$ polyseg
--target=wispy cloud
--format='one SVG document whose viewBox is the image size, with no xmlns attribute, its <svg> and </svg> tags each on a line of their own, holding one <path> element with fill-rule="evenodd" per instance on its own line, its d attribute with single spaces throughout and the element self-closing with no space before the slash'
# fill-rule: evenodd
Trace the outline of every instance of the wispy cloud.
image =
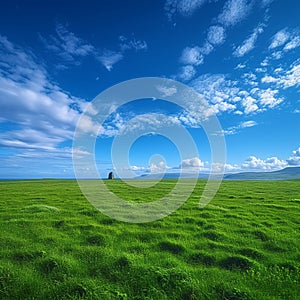
<svg viewBox="0 0 300 300">
<path fill-rule="evenodd" d="M 223 10 L 220 14 L 217 19 L 219 23 L 227 27 L 236 25 L 236 24 L 240 22 L 247 17 L 251 10 L 254 2 L 251 0 L 228 0 L 225 4 L 223 8 Z"/>
<path fill-rule="evenodd" d="M 269 44 L 269 49 L 274 49 L 278 47 L 282 46 L 287 43 L 287 42 L 290 38 L 290 33 L 286 30 L 288 29 L 283 29 L 279 31 L 273 36 L 270 46 Z"/>
<path fill-rule="evenodd" d="M 167 87 L 165 86 L 157 86 L 157 90 L 165 97 L 168 97 L 173 95 L 177 93 L 177 89 L 176 86 Z"/>
<path fill-rule="evenodd" d="M 279 91 L 275 89 L 268 88 L 267 90 L 260 90 L 257 92 L 260 100 L 261 105 L 264 107 L 268 107 L 272 108 L 276 106 L 282 102 L 284 98 L 280 98 L 276 97 Z"/>
<path fill-rule="evenodd" d="M 241 103 L 244 108 L 244 109 L 245 114 L 249 114 L 258 111 L 258 109 L 259 109 L 257 104 L 257 100 L 251 96 L 248 96 L 244 98 Z"/>
<path fill-rule="evenodd" d="M 278 71 L 273 73 L 278 75 L 276 78 L 270 75 L 263 77 L 252 72 L 244 72 L 241 76 L 239 81 L 235 81 L 231 79 L 232 75 L 218 74 L 208 74 L 202 75 L 194 79 L 189 83 L 210 105 L 211 113 L 220 114 L 226 112 L 240 115 L 244 114 L 246 115 L 260 113 L 266 110 L 277 108 L 285 101 L 280 88 L 286 88 L 293 85 L 296 86 L 300 85 L 300 64 L 294 63 L 290 70 L 285 71 L 278 69 Z M 197 113 L 196 110 L 191 107 L 191 111 L 193 111 L 194 118 L 187 118 L 194 124 Z"/>
<path fill-rule="evenodd" d="M 97 60 L 99 60 L 108 71 L 111 71 L 113 69 L 113 65 L 114 65 L 118 62 L 123 59 L 124 55 L 120 52 L 116 52 L 109 50 L 104 50 L 102 54 L 98 56 L 97 55 Z"/>
<path fill-rule="evenodd" d="M 210 103 L 215 113 L 218 113 L 226 111 L 234 111 L 236 107 L 235 104 L 235 98 L 239 90 L 232 81 L 226 79 L 225 75 L 219 74 L 212 75 L 208 74 L 197 77 L 191 83 L 192 87 L 199 93 L 201 94 L 208 103 Z"/>
<path fill-rule="evenodd" d="M 261 3 L 262 7 L 266 7 L 270 6 L 270 4 L 275 0 L 262 0 Z"/>
<path fill-rule="evenodd" d="M 248 85 L 252 86 L 256 86 L 258 85 L 257 76 L 257 75 L 251 72 L 247 72 L 242 75 L 242 79 L 243 78 L 245 83 Z"/>
<path fill-rule="evenodd" d="M 250 121 L 246 121 L 241 123 L 239 126 L 239 128 L 246 128 L 256 126 L 257 124 L 255 121 L 251 120 Z"/>
<path fill-rule="evenodd" d="M 224 43 L 226 36 L 225 29 L 221 26 L 211 26 L 208 31 L 207 38 L 208 42 L 213 45 L 219 45 Z"/>
<path fill-rule="evenodd" d="M 170 21 L 178 14 L 184 16 L 190 16 L 197 10 L 205 3 L 209 1 L 207 0 L 166 0 L 164 7 L 166 15 Z"/>
<path fill-rule="evenodd" d="M 277 87 L 285 89 L 300 85 L 300 63 L 299 61 L 295 61 L 290 67 L 291 68 L 274 76 L 266 74 L 262 79 L 261 78 L 262 83 L 268 83 L 275 84 Z"/>
<path fill-rule="evenodd" d="M 197 66 L 203 63 L 203 56 L 199 47 L 195 47 L 189 48 L 191 47 L 185 47 L 183 51 L 180 60 L 180 62 L 187 65 L 192 65 Z"/>
<path fill-rule="evenodd" d="M 187 47 L 184 49 L 180 60 L 181 63 L 186 64 L 193 65 L 194 67 L 204 63 L 205 56 L 209 55 L 216 47 L 222 45 L 225 41 L 227 36 L 226 31 L 229 27 L 233 27 L 246 18 L 250 13 L 255 3 L 255 0 L 228 0 L 224 5 L 222 10 L 218 17 L 213 20 L 214 24 L 208 28 L 206 38 L 201 46 L 194 46 L 193 48 Z M 243 44 L 235 48 L 234 56 L 241 57 L 253 49 L 256 41 L 258 37 L 263 31 L 264 24 L 260 24 L 253 32 L 243 43 Z M 190 51 L 193 57 L 198 57 L 194 60 L 195 64 L 190 59 L 188 62 L 189 52 Z M 272 1 L 265 1 L 266 2 L 262 7 L 267 7 Z M 183 79 L 179 74 L 178 78 Z M 189 78 L 188 76 L 184 78 Z M 196 68 L 194 68 L 195 72 Z"/>
<path fill-rule="evenodd" d="M 269 47 L 268 47 L 271 52 L 264 60 L 261 65 L 268 66 L 271 64 L 272 60 L 279 60 L 285 57 L 285 56 L 288 52 L 293 50 L 300 46 L 300 34 L 299 29 L 284 28 L 276 33 L 272 38 Z"/>
<path fill-rule="evenodd" d="M 300 63 L 298 62 L 287 71 L 286 74 L 279 78 L 279 84 L 282 84 L 283 88 L 289 88 L 295 86 L 299 86 L 300 84 Z"/>
<path fill-rule="evenodd" d="M 204 45 L 201 47 L 199 47 L 200 51 L 203 55 L 209 55 L 214 49 L 214 47 L 207 41 L 205 41 Z"/>
<path fill-rule="evenodd" d="M 230 135 L 237 134 L 241 130 L 245 128 L 249 128 L 258 125 L 255 121 L 251 120 L 247 121 L 245 121 L 235 126 L 230 127 L 222 132 L 226 135 Z"/>
<path fill-rule="evenodd" d="M 77 36 L 72 32 L 67 29 L 67 27 L 57 22 L 56 27 L 56 35 L 50 35 L 47 39 L 40 35 L 40 38 L 44 44 L 47 49 L 53 52 L 57 55 L 62 58 L 65 63 L 79 63 L 79 58 L 92 54 L 96 54 L 96 50 L 93 46 Z"/>
<path fill-rule="evenodd" d="M 195 68 L 191 65 L 185 65 L 187 66 L 182 66 L 179 71 L 176 78 L 177 78 L 183 81 L 188 81 L 192 79 L 195 76 L 196 72 Z"/>
<path fill-rule="evenodd" d="M 300 35 L 298 35 L 294 36 L 288 43 L 287 42 L 284 48 L 283 49 L 284 51 L 288 51 L 296 48 L 300 46 Z"/>
<path fill-rule="evenodd" d="M 249 52 L 254 49 L 255 45 L 256 42 L 259 35 L 260 34 L 263 32 L 263 26 L 261 25 L 259 25 L 253 32 L 242 44 L 243 45 L 238 46 L 233 53 L 234 56 L 241 57 L 248 53 Z"/>
<path fill-rule="evenodd" d="M 243 69 L 247 66 L 244 64 L 240 63 L 234 68 L 237 69 Z"/>
<path fill-rule="evenodd" d="M 98 52 L 101 53 L 96 55 L 96 59 L 101 62 L 104 67 L 109 71 L 111 71 L 112 70 L 114 65 L 120 61 L 125 57 L 127 51 L 146 51 L 148 48 L 146 41 L 142 40 L 138 40 L 134 37 L 130 39 L 124 36 L 120 36 L 119 38 L 120 42 L 119 46 L 119 50 L 115 51 L 109 50 L 110 49 L 105 49 L 101 51 Z"/>
<path fill-rule="evenodd" d="M 86 56 L 92 56 L 104 66 L 109 71 L 111 71 L 116 63 L 123 59 L 127 51 L 134 51 L 147 50 L 148 47 L 146 41 L 136 39 L 134 36 L 130 39 L 123 35 L 119 37 L 119 42 L 116 47 L 117 50 L 103 49 L 99 49 L 88 43 L 70 31 L 69 31 L 67 27 L 57 22 L 56 27 L 56 35 L 51 35 L 47 38 L 40 35 L 40 38 L 46 48 L 60 58 L 60 62 L 56 66 L 57 68 L 62 70 L 67 68 L 71 64 L 78 65 L 81 63 L 81 59 Z"/>
<path fill-rule="evenodd" d="M 59 143 L 72 137 L 72 129 L 74 128 L 80 112 L 85 107 L 85 102 L 75 97 L 71 96 L 49 80 L 46 70 L 37 62 L 30 52 L 27 52 L 8 41 L 6 37 L 0 36 L 1 51 L 0 88 L 0 117 L 2 121 L 13 122 L 23 128 L 21 129 L 17 127 L 11 131 L 1 131 L 1 142 L 2 146 L 12 146 L 18 148 L 53 148 Z"/>
<path fill-rule="evenodd" d="M 129 39 L 125 36 L 121 36 L 119 37 L 120 43 L 120 50 L 123 52 L 129 50 L 133 50 L 137 51 L 142 50 L 147 50 L 148 48 L 148 46 L 145 40 L 138 40 L 135 38 Z"/>
</svg>

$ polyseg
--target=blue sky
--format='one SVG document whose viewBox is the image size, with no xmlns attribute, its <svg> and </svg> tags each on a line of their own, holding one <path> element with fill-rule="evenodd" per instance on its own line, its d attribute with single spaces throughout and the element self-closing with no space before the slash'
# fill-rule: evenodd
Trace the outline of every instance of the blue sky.
<svg viewBox="0 0 300 300">
<path fill-rule="evenodd" d="M 211 106 L 212 110 L 218 117 L 225 136 L 227 149 L 226 172 L 249 171 L 267 171 L 300 165 L 300 24 L 299 20 L 300 2 L 291 0 L 234 0 L 96 1 L 12 1 L 1 3 L 0 20 L 0 178 L 14 178 L 73 177 L 72 154 L 72 139 L 80 114 L 99 93 L 120 82 L 139 77 L 161 77 L 177 80 L 195 89 Z M 181 158 L 173 143 L 162 136 L 152 135 L 143 136 L 133 144 L 129 156 L 131 168 L 139 174 L 151 171 L 158 172 L 162 170 L 176 171 L 182 167 L 186 171 L 208 171 L 211 163 L 209 143 L 196 117 L 199 112 L 196 102 L 183 119 L 177 108 L 163 101 L 144 99 L 118 108 L 106 122 L 101 134 L 97 133 L 97 124 L 90 122 L 85 123 L 91 133 L 97 135 L 96 159 L 100 174 L 104 176 L 112 168 L 110 149 L 115 135 L 132 118 L 140 114 L 158 112 L 173 118 L 187 128 L 199 149 L 199 157 Z M 78 155 L 89 155 L 80 149 L 73 149 Z M 154 154 L 160 154 L 165 158 L 150 160 Z"/>
</svg>

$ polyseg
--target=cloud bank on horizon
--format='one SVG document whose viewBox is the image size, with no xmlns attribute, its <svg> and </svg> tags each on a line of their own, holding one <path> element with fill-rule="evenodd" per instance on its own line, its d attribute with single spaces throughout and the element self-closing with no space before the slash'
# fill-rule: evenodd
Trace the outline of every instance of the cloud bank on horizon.
<svg viewBox="0 0 300 300">
<path fill-rule="evenodd" d="M 1 178 L 32 177 L 73 177 L 72 155 L 92 155 L 80 149 L 72 149 L 73 134 L 82 112 L 89 107 L 91 117 L 85 117 L 82 130 L 98 137 L 101 147 L 96 162 L 104 176 L 112 166 L 109 149 L 113 138 L 133 117 L 150 111 L 164 113 L 169 116 L 170 122 L 181 124 L 189 130 L 201 151 L 199 157 L 180 158 L 166 148 L 162 148 L 166 161 L 151 165 L 147 158 L 137 155 L 130 161 L 134 172 L 158 172 L 163 169 L 176 171 L 182 168 L 185 172 L 206 171 L 210 169 L 210 154 L 202 134 L 201 120 L 214 114 L 218 115 L 228 147 L 226 171 L 231 172 L 249 170 L 265 171 L 281 169 L 288 166 L 300 166 L 299 127 L 300 98 L 299 94 L 300 78 L 300 25 L 295 11 L 300 4 L 290 1 L 282 2 L 274 0 L 166 0 L 164 4 L 150 3 L 148 8 L 135 4 L 124 5 L 120 0 L 105 4 L 75 5 L 73 12 L 64 12 L 62 4 L 44 1 L 48 9 L 44 22 L 39 19 L 30 4 L 14 1 L 4 5 L 0 35 L 0 140 Z M 98 124 L 92 119 L 96 112 L 88 104 L 95 96 L 106 88 L 127 79 L 146 76 L 159 76 L 178 80 L 195 89 L 211 106 L 204 116 L 197 101 L 189 103 L 187 112 L 162 102 L 147 99 L 143 104 L 137 102 L 114 110 L 113 101 L 111 118 L 103 124 Z M 159 140 L 154 137 L 140 147 L 139 152 L 155 153 L 160 150 Z M 154 117 L 146 120 L 153 127 L 160 122 L 159 118 Z M 26 9 L 32 13 L 16 19 L 15 13 L 22 13 Z M 172 95 L 172 89 L 160 87 L 166 95 Z M 79 24 L 76 17 L 79 11 L 84 19 Z M 100 8 L 102 16 L 96 15 Z M 21 27 L 29 22 L 29 26 Z"/>
</svg>

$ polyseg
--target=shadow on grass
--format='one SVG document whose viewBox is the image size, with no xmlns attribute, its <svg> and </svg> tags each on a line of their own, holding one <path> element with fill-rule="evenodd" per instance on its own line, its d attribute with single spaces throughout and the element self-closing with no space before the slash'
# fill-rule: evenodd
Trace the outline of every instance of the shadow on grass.
<svg viewBox="0 0 300 300">
<path fill-rule="evenodd" d="M 198 252 L 200 253 L 195 253 L 189 256 L 187 260 L 190 264 L 196 264 L 194 265 L 201 264 L 207 266 L 212 266 L 216 264 L 216 258 L 213 256 L 204 253 Z"/>
<path fill-rule="evenodd" d="M 230 256 L 226 258 L 221 260 L 219 263 L 220 267 L 221 267 L 228 270 L 237 270 L 244 271 L 248 270 L 252 267 L 253 263 L 247 258 L 242 256 Z"/>
<path fill-rule="evenodd" d="M 160 242 L 158 245 L 160 249 L 161 250 L 169 252 L 175 254 L 180 254 L 184 252 L 185 250 L 185 249 L 182 245 L 174 243 L 167 241 L 162 241 L 164 242 Z"/>
</svg>

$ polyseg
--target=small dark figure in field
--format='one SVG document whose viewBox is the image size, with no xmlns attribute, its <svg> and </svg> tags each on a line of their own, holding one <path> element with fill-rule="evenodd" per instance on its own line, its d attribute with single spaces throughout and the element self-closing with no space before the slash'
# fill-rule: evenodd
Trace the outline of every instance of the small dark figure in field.
<svg viewBox="0 0 300 300">
<path fill-rule="evenodd" d="M 109 181 L 110 180 L 114 179 L 114 173 L 112 172 L 110 172 L 108 176 Z"/>
</svg>

